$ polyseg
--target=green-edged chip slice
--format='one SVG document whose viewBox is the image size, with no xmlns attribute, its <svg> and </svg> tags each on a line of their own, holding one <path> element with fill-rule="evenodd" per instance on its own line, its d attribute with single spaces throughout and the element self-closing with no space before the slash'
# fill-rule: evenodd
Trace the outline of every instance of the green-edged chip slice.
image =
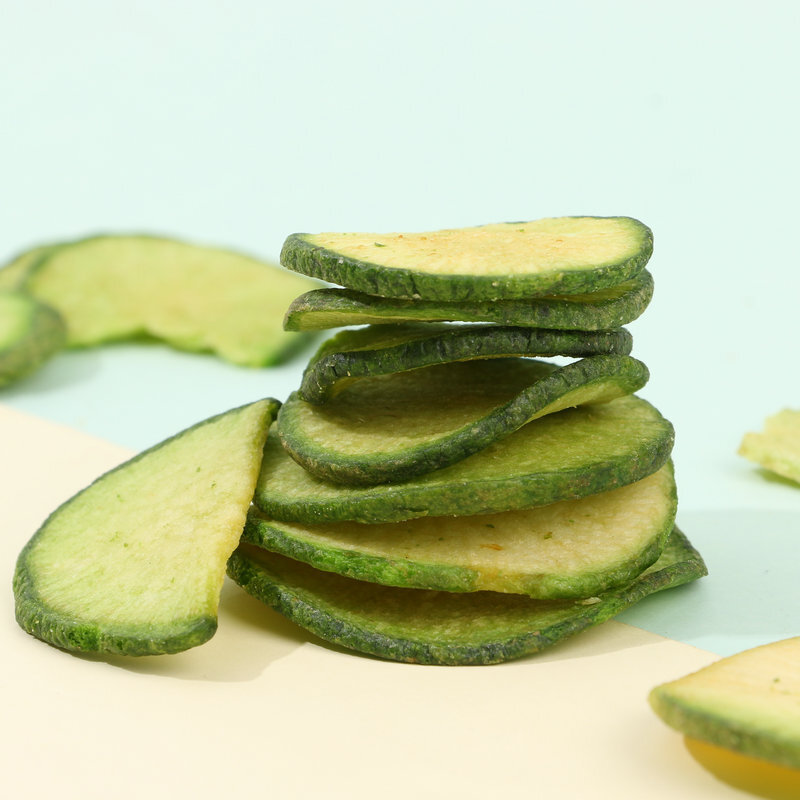
<svg viewBox="0 0 800 800">
<path fill-rule="evenodd" d="M 267 366 L 282 362 L 308 340 L 304 335 L 283 331 L 282 320 L 286 308 L 295 297 L 319 284 L 286 270 L 240 254 L 153 236 L 98 236 L 50 249 L 28 274 L 24 288 L 59 311 L 67 322 L 69 346 L 90 346 L 110 341 L 151 336 L 181 350 L 212 352 L 233 363 L 246 366 Z"/>
<path fill-rule="evenodd" d="M 350 487 L 329 483 L 304 470 L 284 450 L 277 435 L 269 435 L 253 502 L 266 514 L 274 519 L 312 523 L 333 521 L 388 522 L 427 516 L 470 515 L 526 508 L 598 493 L 640 480 L 660 468 L 669 458 L 674 439 L 673 426 L 649 403 L 631 394 L 606 403 L 582 406 L 541 417 L 456 464 L 404 482 L 367 487 Z"/>
<path fill-rule="evenodd" d="M 455 593 L 383 586 L 317 570 L 301 562 L 247 545 L 239 545 L 228 564 L 229 575 L 252 595 L 321 638 L 338 645 L 391 660 L 425 664 L 458 665 L 494 664 L 538 652 L 580 631 L 607 620 L 652 593 L 695 580 L 707 573 L 701 557 L 676 528 L 658 560 L 627 586 L 582 600 L 536 600 L 520 595 L 485 592 Z"/>
<path fill-rule="evenodd" d="M 43 258 L 60 246 L 56 243 L 36 246 L 18 254 L 0 267 L 0 290 L 18 290 L 23 288 L 29 274 Z"/>
<path fill-rule="evenodd" d="M 216 613 L 227 560 L 239 541 L 257 476 L 266 432 L 279 404 L 269 398 L 212 418 L 171 438 L 109 472 L 57 509 L 27 543 L 19 557 L 14 578 L 17 621 L 27 632 L 51 644 L 73 651 L 143 655 L 178 652 L 203 643 L 216 631 Z"/>
<path fill-rule="evenodd" d="M 341 484 L 364 485 L 401 481 L 449 466 L 479 451 L 535 419 L 578 405 L 606 402 L 639 390 L 649 378 L 646 365 L 628 356 L 605 355 L 586 358 L 562 367 L 533 359 L 513 358 L 450 362 L 402 372 L 365 377 L 351 383 L 323 405 L 312 405 L 291 394 L 278 416 L 278 432 L 284 447 L 300 465 L 315 475 Z"/>
<path fill-rule="evenodd" d="M 324 342 L 306 367 L 298 394 L 304 400 L 311 403 L 324 403 L 344 386 L 358 378 L 394 373 L 449 362 L 513 356 L 557 356 L 580 357 L 598 354 L 629 354 L 632 347 L 632 336 L 624 329 L 590 332 L 529 329 L 514 326 L 426 324 L 408 324 L 373 326 L 340 332 Z"/>
<path fill-rule="evenodd" d="M 643 270 L 652 252 L 652 231 L 639 221 L 628 217 L 563 217 L 420 233 L 300 233 L 291 235 L 284 244 L 280 262 L 289 268 L 361 292 L 377 296 L 454 302 L 529 298 L 535 296 L 580 294 L 604 289 L 629 280 Z"/>
<path fill-rule="evenodd" d="M 688 736 L 749 756 L 800 770 L 800 636 L 753 648 L 719 660 L 698 671 L 657 687 L 649 695 L 650 704 L 659 717 L 672 727 Z M 794 780 L 795 792 L 800 781 Z M 795 793 L 779 796 L 797 797 Z"/>
<path fill-rule="evenodd" d="M 58 312 L 21 291 L 0 291 L 0 388 L 32 372 L 64 345 L 66 338 L 65 324 Z"/>
<path fill-rule="evenodd" d="M 800 410 L 786 409 L 766 419 L 764 431 L 759 433 L 750 432 L 745 435 L 740 446 L 739 454 L 776 474 L 800 483 Z"/>
<path fill-rule="evenodd" d="M 242 540 L 348 577 L 390 585 L 456 592 L 487 590 L 547 598 L 585 598 L 631 581 L 658 558 L 674 523 L 677 501 L 672 466 L 670 462 L 654 474 L 627 486 L 581 499 L 564 501 L 537 508 L 463 517 L 426 517 L 402 522 L 381 524 L 337 523 L 306 525 L 274 521 L 251 509 Z"/>
<path fill-rule="evenodd" d="M 347 289 L 327 288 L 310 291 L 296 298 L 288 308 L 284 321 L 284 329 L 296 331 L 325 329 L 352 325 L 448 321 L 479 322 L 549 329 L 572 330 L 607 330 L 621 327 L 638 318 L 648 306 L 653 294 L 653 278 L 647 270 L 642 270 L 638 275 L 617 285 L 590 293 L 567 296 L 537 297 L 513 300 L 450 302 L 379 297 Z"/>
</svg>

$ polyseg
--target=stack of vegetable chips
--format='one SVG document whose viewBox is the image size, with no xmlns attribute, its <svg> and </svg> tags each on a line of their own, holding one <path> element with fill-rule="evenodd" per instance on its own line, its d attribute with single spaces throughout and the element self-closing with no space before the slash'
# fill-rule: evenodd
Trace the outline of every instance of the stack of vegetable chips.
<svg viewBox="0 0 800 800">
<path fill-rule="evenodd" d="M 634 218 L 568 217 L 417 234 L 295 234 L 286 241 L 281 262 L 290 269 L 346 287 L 314 290 L 296 299 L 287 312 L 285 328 L 303 330 L 365 325 L 341 331 L 325 342 L 307 366 L 300 388 L 286 400 L 268 437 L 262 469 L 241 544 L 228 563 L 229 575 L 249 592 L 326 640 L 387 659 L 432 664 L 490 664 L 535 652 L 589 626 L 604 621 L 649 594 L 705 575 L 703 560 L 674 524 L 677 504 L 672 464 L 673 426 L 636 393 L 648 380 L 647 366 L 629 355 L 633 339 L 622 326 L 642 314 L 652 296 L 652 279 L 645 267 L 652 251 L 652 233 Z"/>
</svg>

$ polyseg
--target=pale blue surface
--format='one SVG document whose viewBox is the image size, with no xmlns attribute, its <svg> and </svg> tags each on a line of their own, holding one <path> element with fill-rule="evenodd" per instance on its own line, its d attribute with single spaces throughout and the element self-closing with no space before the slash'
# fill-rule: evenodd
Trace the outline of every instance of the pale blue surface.
<svg viewBox="0 0 800 800">
<path fill-rule="evenodd" d="M 30 378 L 8 387 L 0 395 L 0 401 L 20 410 L 41 416 L 136 450 L 143 449 L 207 417 L 263 397 L 274 397 L 282 401 L 298 386 L 301 368 L 317 345 L 314 338 L 292 363 L 282 367 L 251 369 L 229 364 L 213 356 L 178 352 L 159 344 L 146 345 L 123 343 L 110 346 L 61 353 Z"/>
<path fill-rule="evenodd" d="M 710 561 L 711 576 L 695 586 L 648 601 L 622 619 L 720 653 L 795 632 L 800 593 L 789 566 L 797 561 L 800 490 L 769 480 L 734 454 L 742 434 L 785 405 L 800 406 L 796 351 L 800 281 L 796 190 L 800 182 L 797 85 L 800 21 L 795 3 L 499 2 L 488 4 L 408 0 L 404 4 L 141 1 L 129 6 L 86 0 L 63 4 L 22 0 L 4 4 L 0 29 L 0 261 L 35 243 L 108 231 L 158 231 L 277 258 L 284 237 L 293 231 L 426 229 L 564 214 L 627 214 L 641 218 L 655 230 L 655 299 L 643 318 L 632 326 L 636 355 L 649 365 L 653 378 L 642 393 L 675 423 L 681 525 Z M 298 383 L 303 357 L 285 369 L 243 370 L 204 356 L 174 353 L 163 347 L 122 346 L 60 355 L 31 380 L 0 392 L 0 401 L 139 450 L 206 416 L 267 394 L 283 399 Z"/>
<path fill-rule="evenodd" d="M 800 608 L 797 569 L 800 534 L 800 511 L 764 511 L 732 508 L 721 510 L 679 512 L 679 525 L 702 555 L 710 574 L 698 582 L 652 596 L 620 615 L 619 620 L 667 637 L 688 643 L 721 655 L 729 655 L 751 647 L 800 634 L 798 615 Z M 800 489 L 786 485 L 786 490 L 800 495 Z"/>
</svg>

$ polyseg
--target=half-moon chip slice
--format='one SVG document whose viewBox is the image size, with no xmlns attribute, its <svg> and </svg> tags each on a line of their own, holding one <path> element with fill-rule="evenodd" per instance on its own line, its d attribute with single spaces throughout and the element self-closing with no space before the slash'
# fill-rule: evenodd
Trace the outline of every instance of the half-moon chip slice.
<svg viewBox="0 0 800 800">
<path fill-rule="evenodd" d="M 306 366 L 298 394 L 305 401 L 317 404 L 324 403 L 349 383 L 363 377 L 371 377 L 456 361 L 517 356 L 555 356 L 578 357 L 600 354 L 628 355 L 632 348 L 632 336 L 624 329 L 587 332 L 571 330 L 562 331 L 491 325 L 455 325 L 432 323 L 371 326 L 341 331 L 324 342 Z"/>
<path fill-rule="evenodd" d="M 494 664 L 538 652 L 576 633 L 607 620 L 652 593 L 695 580 L 707 573 L 701 557 L 676 527 L 659 559 L 627 586 L 580 600 L 536 600 L 520 595 L 489 592 L 454 593 L 382 586 L 318 570 L 300 562 L 243 543 L 229 560 L 228 573 L 246 591 L 322 639 L 361 652 L 401 662 L 448 665 Z"/>
<path fill-rule="evenodd" d="M 311 475 L 287 454 L 273 428 L 268 438 L 253 502 L 266 514 L 276 519 L 311 523 L 333 521 L 388 522 L 425 516 L 461 516 L 527 508 L 603 492 L 641 479 L 659 469 L 668 460 L 674 441 L 674 428 L 652 405 L 632 394 L 606 403 L 581 406 L 541 417 L 458 463 L 400 483 L 356 487 L 333 484 Z"/>
<path fill-rule="evenodd" d="M 362 378 L 353 382 L 323 405 L 311 405 L 292 393 L 282 408 L 278 418 L 278 432 L 284 447 L 302 467 L 322 478 L 354 486 L 401 481 L 452 465 L 494 443 L 533 420 L 575 406 L 603 403 L 639 390 L 650 376 L 644 364 L 628 356 L 605 355 L 588 357 L 563 366 L 525 358 L 484 359 L 436 364 L 424 368 Z"/>
<path fill-rule="evenodd" d="M 646 269 L 633 278 L 608 288 L 588 293 L 565 296 L 548 296 L 509 300 L 452 302 L 379 297 L 348 289 L 328 288 L 313 290 L 298 297 L 290 304 L 284 319 L 284 329 L 296 331 L 325 329 L 352 325 L 446 321 L 481 322 L 549 329 L 572 330 L 607 330 L 621 327 L 638 318 L 648 306 L 653 294 L 653 278 Z"/>
<path fill-rule="evenodd" d="M 425 517 L 401 522 L 368 525 L 348 522 L 311 525 L 274 521 L 251 508 L 242 540 L 306 562 L 319 569 L 336 572 L 349 577 L 391 585 L 459 592 L 485 590 L 523 594 L 539 598 L 580 598 L 594 595 L 632 580 L 659 557 L 676 518 L 677 498 L 672 467 L 670 462 L 654 474 L 627 486 L 576 500 L 567 500 L 531 509 L 462 517 Z"/>
<path fill-rule="evenodd" d="M 628 217 L 564 217 L 417 233 L 295 233 L 285 240 L 280 262 L 290 269 L 362 292 L 383 297 L 405 298 L 453 302 L 518 299 L 550 295 L 571 295 L 601 290 L 633 278 L 644 268 L 652 253 L 653 233 L 643 223 Z"/>
</svg>

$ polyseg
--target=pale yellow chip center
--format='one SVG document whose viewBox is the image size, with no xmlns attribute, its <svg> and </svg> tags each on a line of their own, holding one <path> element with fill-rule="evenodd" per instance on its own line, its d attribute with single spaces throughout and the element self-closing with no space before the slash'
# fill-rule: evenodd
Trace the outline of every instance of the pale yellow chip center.
<svg viewBox="0 0 800 800">
<path fill-rule="evenodd" d="M 350 258 L 377 265 L 435 274 L 502 275 L 517 274 L 539 274 L 553 271 L 582 269 L 623 262 L 638 253 L 642 242 L 642 232 L 626 218 L 569 218 L 542 219 L 530 222 L 493 224 L 471 228 L 451 229 L 422 233 L 323 233 L 306 236 L 307 241 Z"/>
</svg>

